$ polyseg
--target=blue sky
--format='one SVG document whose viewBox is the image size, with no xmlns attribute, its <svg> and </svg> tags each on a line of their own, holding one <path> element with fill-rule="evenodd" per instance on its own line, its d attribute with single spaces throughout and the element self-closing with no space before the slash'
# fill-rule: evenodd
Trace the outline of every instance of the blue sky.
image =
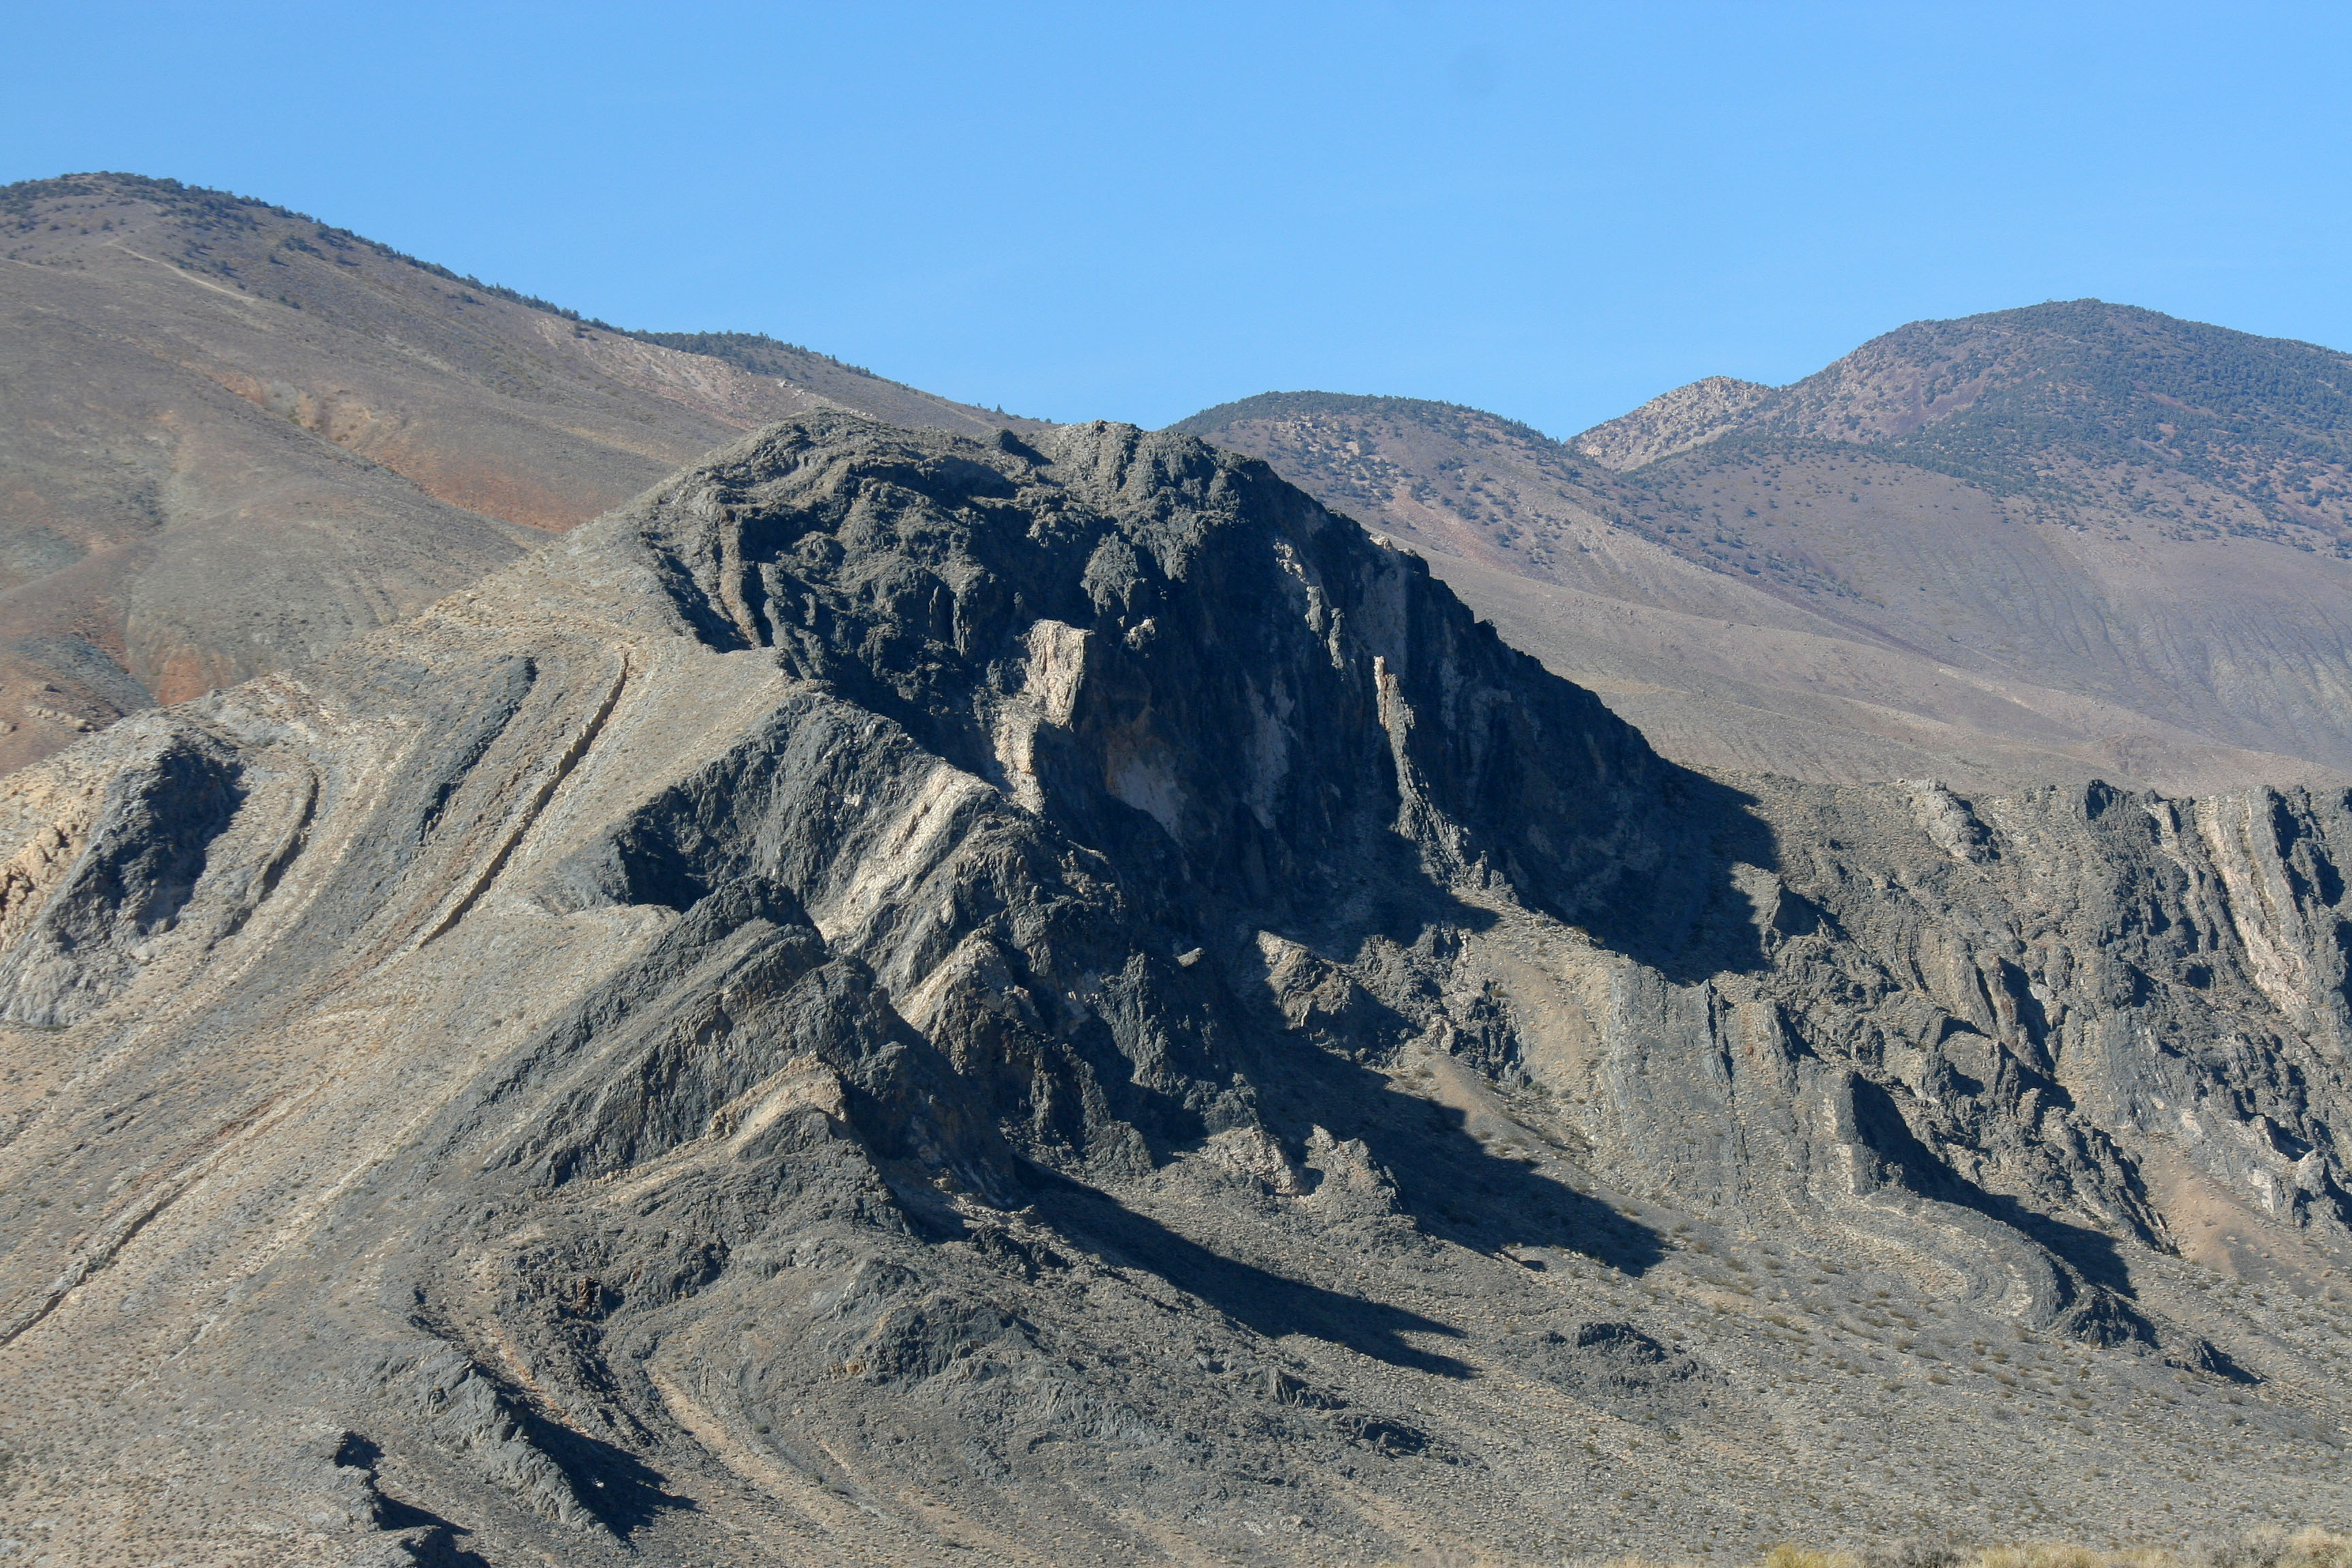
<svg viewBox="0 0 2352 1568">
<path fill-rule="evenodd" d="M 919 5 L 37 5 L 16 0 L 6 26 L 17 64 L 0 102 L 0 181 L 99 168 L 131 170 L 254 195 L 625 326 L 761 330 L 948 395 L 1052 418 L 1118 417 L 1153 426 L 1257 390 L 1312 388 L 1440 397 L 1494 409 L 1563 436 L 1707 373 L 1784 384 L 1903 321 L 2093 294 L 2251 331 L 2352 348 L 2352 7 L 2315 5 L 1794 4 Z"/>
</svg>

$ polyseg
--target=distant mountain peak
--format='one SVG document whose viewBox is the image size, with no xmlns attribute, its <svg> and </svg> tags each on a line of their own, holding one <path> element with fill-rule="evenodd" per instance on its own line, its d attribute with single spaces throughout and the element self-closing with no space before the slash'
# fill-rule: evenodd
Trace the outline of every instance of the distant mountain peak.
<svg viewBox="0 0 2352 1568">
<path fill-rule="evenodd" d="M 2263 528 L 2315 529 L 2333 547 L 2346 539 L 2352 501 L 2339 477 L 2352 452 L 2352 356 L 2305 342 L 2269 338 L 2088 298 L 1902 326 L 1775 395 L 1745 423 L 1751 438 L 1874 446 L 1895 459 L 1999 491 L 2059 494 L 2074 482 L 2066 474 L 2123 466 L 2160 470 L 2242 491 L 2263 515 Z"/>
<path fill-rule="evenodd" d="M 1676 761 L 1836 779 L 1937 776 L 1967 787 L 2085 774 L 2196 792 L 2252 781 L 2340 783 L 2352 761 L 2352 727 L 2341 700 L 2352 637 L 2352 355 L 2084 299 L 1899 327 L 1777 390 L 1721 375 L 1689 384 L 1562 444 L 1452 404 L 1276 393 L 1205 412 L 1176 427 L 1260 457 L 1320 499 L 1419 550 L 1511 638 L 1608 698 Z"/>
<path fill-rule="evenodd" d="M 1771 396 L 1773 389 L 1760 384 L 1718 375 L 1703 378 L 1659 395 L 1625 415 L 1595 426 L 1572 438 L 1569 444 L 1593 461 L 1615 471 L 1630 470 L 1704 444 L 1737 427 L 1747 414 Z"/>
<path fill-rule="evenodd" d="M 1261 422 L 1309 422 L 1318 419 L 1382 417 L 1444 428 L 1456 428 L 1467 423 L 1504 430 L 1543 447 L 1557 447 L 1560 444 L 1531 426 L 1479 408 L 1440 400 L 1311 391 L 1263 393 L 1211 407 L 1165 427 L 1171 433 L 1205 437 L 1236 425 Z"/>
</svg>

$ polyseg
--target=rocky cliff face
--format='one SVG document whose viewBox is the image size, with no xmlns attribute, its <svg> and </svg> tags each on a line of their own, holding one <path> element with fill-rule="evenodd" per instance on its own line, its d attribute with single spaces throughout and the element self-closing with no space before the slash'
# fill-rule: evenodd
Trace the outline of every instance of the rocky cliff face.
<svg viewBox="0 0 2352 1568">
<path fill-rule="evenodd" d="M 2177 801 L 2092 786 L 1974 802 L 1931 783 L 1849 790 L 1692 773 L 1477 622 L 1423 568 L 1240 457 L 1111 426 L 976 441 L 822 413 L 763 430 L 415 622 L 192 705 L 133 719 L 7 781 L 0 807 L 0 1010 L 9 1043 L 0 1182 L 1 1508 L 61 1561 L 1370 1562 L 1428 1549 L 1530 1563 L 1590 1552 L 1743 1548 L 1782 1535 L 2032 1525 L 2157 1532 L 2341 1510 L 2347 1185 L 2346 799 L 2294 793 Z"/>
</svg>

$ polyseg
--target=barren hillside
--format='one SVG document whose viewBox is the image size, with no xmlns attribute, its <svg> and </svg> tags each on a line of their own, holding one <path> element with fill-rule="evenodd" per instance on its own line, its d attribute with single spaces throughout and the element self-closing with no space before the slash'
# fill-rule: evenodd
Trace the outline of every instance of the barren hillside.
<svg viewBox="0 0 2352 1568">
<path fill-rule="evenodd" d="M 1262 456 L 1327 500 L 1407 540 L 1522 646 L 1603 693 L 1669 754 L 1701 766 L 1766 769 L 1831 781 L 1939 775 L 1972 787 L 2093 776 L 2200 790 L 2244 781 L 2336 781 L 2352 770 L 2352 561 L 2345 545 L 2345 458 L 2352 421 L 2345 356 L 2093 301 L 1904 328 L 1795 386 L 1761 396 L 1705 382 L 1567 444 L 1474 410 L 1402 400 L 1292 395 L 1211 409 L 1180 427 Z"/>
<path fill-rule="evenodd" d="M 711 447 L 770 419 L 826 405 L 975 433 L 1022 422 L 964 408 L 792 347 L 731 334 L 686 341 L 710 353 L 690 353 L 613 331 L 404 257 L 354 235 L 261 203 L 131 175 L 78 175 L 0 189 L 0 770 L 24 763 L 150 702 L 178 700 L 322 653 L 353 633 L 409 616 L 442 595 L 619 502 Z"/>
<path fill-rule="evenodd" d="M 980 442 L 820 411 L 751 436 L 410 624 L 349 639 L 320 661 L 119 725 L 0 783 L 0 1520 L 49 1563 L 1259 1564 L 1756 1558 L 1769 1542 L 1940 1535 L 2180 1539 L 2262 1521 L 2345 1518 L 2352 1363 L 2346 796 L 2256 789 L 2195 800 L 2074 785 L 1972 799 L 1935 784 L 1732 788 L 1664 761 L 1599 701 L 1503 644 L 1423 568 L 1245 458 L 1181 437 L 1095 425 Z"/>
</svg>

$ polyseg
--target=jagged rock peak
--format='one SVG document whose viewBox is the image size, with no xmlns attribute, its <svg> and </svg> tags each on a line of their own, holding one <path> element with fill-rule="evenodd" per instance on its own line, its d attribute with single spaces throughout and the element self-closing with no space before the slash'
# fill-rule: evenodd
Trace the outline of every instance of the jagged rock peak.
<svg viewBox="0 0 2352 1568">
<path fill-rule="evenodd" d="M 603 610 L 667 618 L 717 651 L 769 650 L 782 670 L 900 722 L 923 746 L 1121 863 L 1129 847 L 1151 861 L 1173 847 L 1191 895 L 1259 903 L 1296 921 L 1333 904 L 1364 833 L 1403 833 L 1448 878 L 1475 866 L 1562 917 L 1623 922 L 1631 907 L 1617 890 L 1664 868 L 1671 810 L 1690 777 L 1662 763 L 1597 700 L 1507 647 L 1410 555 L 1325 510 L 1255 461 L 1185 437 L 1101 423 L 980 442 L 829 414 L 780 424 L 724 449 L 569 542 L 507 591 L 537 606 L 625 581 L 636 588 Z"/>
</svg>

